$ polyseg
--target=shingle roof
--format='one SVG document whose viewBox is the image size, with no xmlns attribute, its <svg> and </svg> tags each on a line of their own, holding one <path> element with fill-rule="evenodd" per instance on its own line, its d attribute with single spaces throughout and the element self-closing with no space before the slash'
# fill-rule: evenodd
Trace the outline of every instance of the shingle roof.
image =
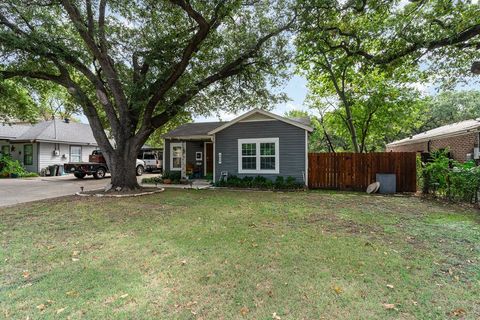
<svg viewBox="0 0 480 320">
<path fill-rule="evenodd" d="M 32 126 L 27 124 L 0 124 L 0 139 L 12 139 L 17 137 L 21 135 L 31 128 L 32 128 Z"/>
<path fill-rule="evenodd" d="M 226 123 L 227 122 L 204 122 L 200 123 L 189 123 L 181 125 L 173 130 L 163 135 L 166 138 L 193 137 L 191 136 L 208 136 L 208 132 Z"/>
<path fill-rule="evenodd" d="M 420 142 L 429 140 L 433 138 L 445 137 L 471 132 L 480 131 L 480 118 L 478 119 L 473 119 L 459 122 L 443 126 L 420 133 L 404 139 L 395 141 L 386 145 L 388 146 L 403 145 L 407 144 Z"/>
<path fill-rule="evenodd" d="M 6 138 L 13 141 L 37 141 L 35 140 L 62 143 L 71 143 L 93 145 L 98 145 L 93 135 L 91 127 L 87 124 L 71 122 L 69 123 L 59 120 L 52 120 L 38 123 L 32 126 L 30 125 L 12 125 L 10 129 L 6 129 L 7 127 L 0 126 L 0 137 L 3 137 L 2 131 L 6 132 L 8 131 L 12 134 Z"/>
</svg>

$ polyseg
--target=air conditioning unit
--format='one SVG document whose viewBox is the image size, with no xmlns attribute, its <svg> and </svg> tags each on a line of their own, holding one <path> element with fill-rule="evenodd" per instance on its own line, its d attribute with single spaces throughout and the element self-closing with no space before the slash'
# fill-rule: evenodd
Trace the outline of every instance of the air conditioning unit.
<svg viewBox="0 0 480 320">
<path fill-rule="evenodd" d="M 471 153 L 467 153 L 466 156 L 465 160 L 467 161 L 475 159 L 473 157 L 473 154 Z"/>
<path fill-rule="evenodd" d="M 58 150 L 54 150 L 53 153 L 54 156 L 59 156 L 60 155 L 60 151 Z"/>
<path fill-rule="evenodd" d="M 474 149 L 473 158 L 476 159 L 480 159 L 480 149 L 479 147 L 475 147 Z"/>
</svg>

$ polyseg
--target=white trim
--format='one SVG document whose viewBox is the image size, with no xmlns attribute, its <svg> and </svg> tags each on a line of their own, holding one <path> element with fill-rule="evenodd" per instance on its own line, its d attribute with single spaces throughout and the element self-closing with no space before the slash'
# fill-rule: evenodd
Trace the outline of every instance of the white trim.
<svg viewBox="0 0 480 320">
<path fill-rule="evenodd" d="M 279 158 L 279 137 L 273 138 L 265 138 L 243 139 L 238 139 L 238 174 L 279 174 L 279 165 L 280 167 Z M 275 143 L 275 170 L 270 170 L 260 169 L 261 158 L 260 149 L 260 143 Z M 256 168 L 258 169 L 252 170 L 246 170 L 242 169 L 242 144 L 246 143 L 256 143 Z"/>
<path fill-rule="evenodd" d="M 215 144 L 216 139 L 216 135 L 214 134 L 212 138 L 213 148 L 213 181 L 216 182 L 216 142 Z"/>
<path fill-rule="evenodd" d="M 308 133 L 305 129 L 305 186 L 309 187 L 308 186 L 309 166 L 308 151 Z"/>
<path fill-rule="evenodd" d="M 225 129 L 226 128 L 252 115 L 252 114 L 259 113 L 268 117 L 284 122 L 311 132 L 313 131 L 313 128 L 296 121 L 283 117 L 277 115 L 267 111 L 259 109 L 254 109 L 242 115 L 211 131 L 207 133 L 210 134 L 214 134 Z"/>
<path fill-rule="evenodd" d="M 174 168 L 173 165 L 173 147 L 178 147 L 182 148 L 182 153 L 183 155 L 183 143 L 179 142 L 177 143 L 170 143 L 170 171 L 181 171 L 182 169 L 182 160 L 181 161 L 181 167 L 179 168 Z M 180 158 L 182 159 L 182 156 Z"/>
<path fill-rule="evenodd" d="M 196 151 L 195 154 L 195 161 L 203 161 L 203 152 L 201 151 Z M 200 155 L 200 157 L 197 156 Z"/>
<path fill-rule="evenodd" d="M 164 139 L 162 154 L 162 172 L 163 174 L 166 170 L 165 165 L 166 162 L 165 157 L 166 144 L 166 140 Z"/>
</svg>

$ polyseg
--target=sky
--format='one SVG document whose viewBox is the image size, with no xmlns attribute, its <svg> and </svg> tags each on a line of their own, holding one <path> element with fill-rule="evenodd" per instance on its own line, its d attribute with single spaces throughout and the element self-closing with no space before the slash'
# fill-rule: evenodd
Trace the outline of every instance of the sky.
<svg viewBox="0 0 480 320">
<path fill-rule="evenodd" d="M 308 90 L 306 86 L 308 81 L 303 77 L 295 75 L 288 81 L 282 91 L 282 92 L 286 93 L 290 100 L 284 103 L 278 104 L 270 111 L 278 115 L 282 115 L 289 111 L 294 110 L 302 110 L 309 111 L 303 104 L 307 94 Z M 236 114 L 232 113 L 227 113 L 225 112 L 220 114 L 220 119 L 215 116 L 207 117 L 199 116 L 194 118 L 194 122 L 224 121 L 228 121 L 246 112 L 243 110 Z"/>
</svg>

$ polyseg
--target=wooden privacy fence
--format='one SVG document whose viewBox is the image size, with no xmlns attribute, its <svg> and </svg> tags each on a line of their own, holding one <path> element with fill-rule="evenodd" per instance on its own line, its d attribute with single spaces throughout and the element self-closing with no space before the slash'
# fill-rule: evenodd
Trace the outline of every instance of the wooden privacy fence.
<svg viewBox="0 0 480 320">
<path fill-rule="evenodd" d="M 416 192 L 416 152 L 384 152 L 382 153 L 309 153 L 308 183 L 310 188 L 348 190 L 365 190 L 369 184 L 375 182 L 377 173 L 385 173 L 396 174 L 396 188 L 397 192 Z"/>
</svg>

